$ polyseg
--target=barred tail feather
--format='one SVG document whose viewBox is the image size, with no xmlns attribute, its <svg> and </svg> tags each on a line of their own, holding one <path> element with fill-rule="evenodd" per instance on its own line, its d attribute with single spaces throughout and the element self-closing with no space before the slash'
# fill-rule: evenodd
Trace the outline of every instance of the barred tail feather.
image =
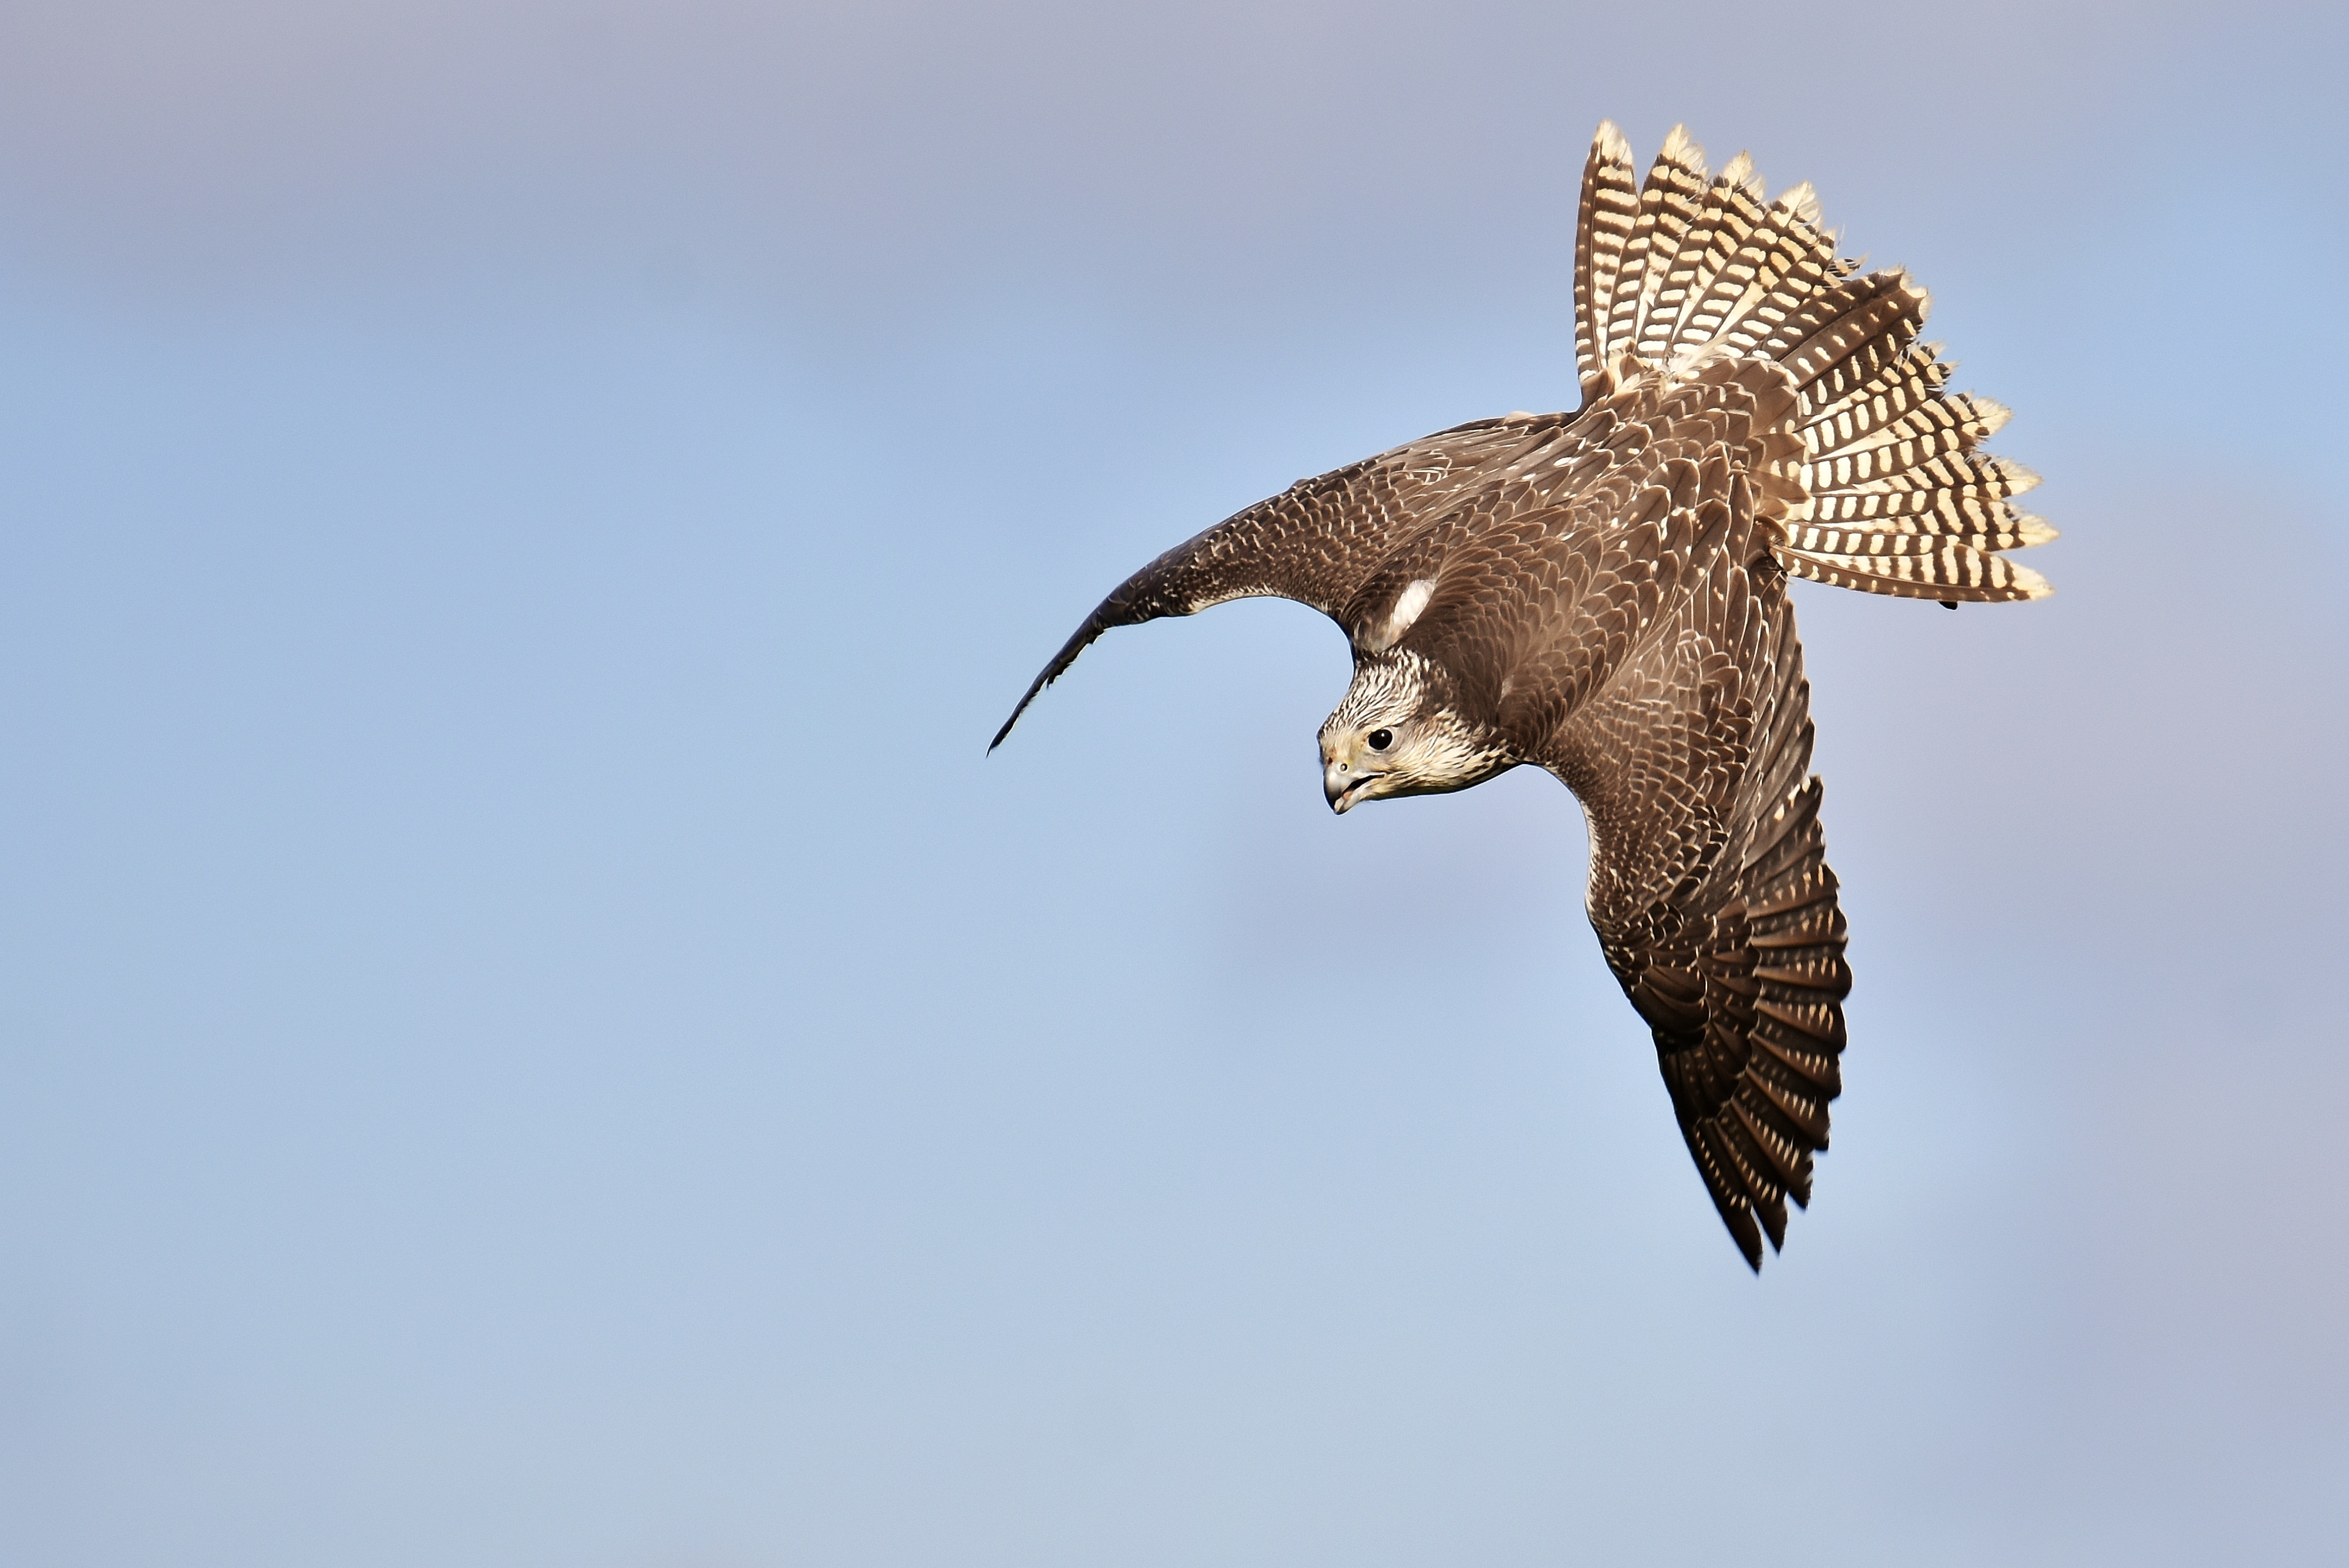
<svg viewBox="0 0 2349 1568">
<path fill-rule="evenodd" d="M 1683 376 L 1713 358 L 1767 359 L 1785 368 L 1798 399 L 1793 421 L 1805 447 L 1796 479 L 1806 494 L 1785 509 L 1775 555 L 1790 573 L 1840 587 L 1945 601 L 2035 598 L 2053 591 L 2044 577 L 1999 554 L 2052 540 L 2055 530 L 2009 504 L 2037 483 L 2028 469 L 1978 450 L 2008 419 L 2007 410 L 1988 400 L 1944 390 L 1952 368 L 1919 338 L 1930 297 L 1897 267 L 1861 275 L 1857 261 L 1838 258 L 1810 185 L 1797 185 L 1764 205 L 1764 188 L 1743 152 L 1708 181 L 1703 152 L 1682 127 L 1674 127 L 1644 182 L 1635 189 L 1629 145 L 1612 122 L 1601 125 L 1587 165 L 1578 229 L 1576 286 L 1578 365 L 1587 404 L 1630 375 Z"/>
<path fill-rule="evenodd" d="M 1603 121 L 1596 134 L 1586 169 L 1578 219 L 1575 295 L 1578 365 L 1586 405 L 1605 394 L 1609 348 L 1607 328 L 1623 255 L 1638 211 L 1629 143 L 1611 121 Z"/>
<path fill-rule="evenodd" d="M 1945 601 L 1996 601 L 2044 597 L 2053 588 L 2041 575 L 1998 555 L 1951 540 L 1938 540 L 1929 552 L 1909 555 L 1816 553 L 1789 548 L 1779 548 L 1776 556 L 1794 575 L 1834 586 L 1901 597 L 1931 598 Z"/>
<path fill-rule="evenodd" d="M 1671 130 L 1640 191 L 1636 223 L 1625 248 L 1614 292 L 1607 340 L 1611 350 L 1636 352 L 1650 317 L 1656 310 L 1680 245 L 1704 197 L 1706 182 L 1702 151 L 1680 125 Z"/>
<path fill-rule="evenodd" d="M 1713 182 L 1683 246 L 1692 250 L 1681 307 L 1663 337 L 1664 359 L 1708 346 L 1719 334 L 1741 295 L 1739 290 L 1721 288 L 1721 282 L 1734 265 L 1766 213 L 1764 190 L 1748 155 L 1741 152 Z M 1702 249 L 1693 249 L 1701 235 Z"/>
</svg>

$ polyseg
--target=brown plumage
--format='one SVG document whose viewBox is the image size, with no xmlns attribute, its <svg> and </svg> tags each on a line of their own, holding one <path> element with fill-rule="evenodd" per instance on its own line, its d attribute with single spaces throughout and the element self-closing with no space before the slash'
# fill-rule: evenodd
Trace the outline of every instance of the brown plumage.
<svg viewBox="0 0 2349 1568">
<path fill-rule="evenodd" d="M 1640 186 L 1620 135 L 1608 123 L 1594 140 L 1579 207 L 1574 293 L 1583 407 L 1572 415 L 1515 415 L 1463 425 L 1294 486 L 1164 554 L 1112 593 L 1040 675 L 1001 731 L 1103 630 L 1260 594 L 1296 598 L 1333 617 L 1353 642 L 1355 679 L 1321 731 L 1326 794 L 1340 813 L 1368 798 L 1460 789 L 1528 763 L 1566 782 L 1585 806 L 1592 839 L 1588 909 L 1610 969 L 1651 1031 L 1681 1132 L 1722 1218 L 1752 1267 L 1784 1241 L 1787 1199 L 1806 1205 L 1840 1079 L 1845 925 L 1824 851 L 1807 701 L 1787 576 L 1945 603 L 2040 597 L 2045 581 L 2000 554 L 2054 535 L 2008 503 L 2033 476 L 1977 449 L 2007 416 L 1995 403 L 1945 392 L 1947 368 L 1917 339 L 1928 297 L 1897 270 L 1862 275 L 1835 254 L 1806 185 L 1767 203 L 1743 155 L 1709 180 L 1698 148 L 1677 128 Z"/>
</svg>

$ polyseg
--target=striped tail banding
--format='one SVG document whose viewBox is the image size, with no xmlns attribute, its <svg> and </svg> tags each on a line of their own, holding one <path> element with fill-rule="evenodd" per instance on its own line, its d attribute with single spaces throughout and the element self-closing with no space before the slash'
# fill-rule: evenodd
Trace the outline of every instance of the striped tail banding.
<svg viewBox="0 0 2349 1568">
<path fill-rule="evenodd" d="M 1795 479 L 1805 494 L 1785 505 L 1772 554 L 1789 573 L 1842 587 L 1945 601 L 2040 598 L 2053 590 L 2044 578 L 2002 554 L 2054 539 L 2055 530 L 2010 504 L 2038 482 L 2028 469 L 1979 449 L 2009 416 L 1996 402 L 1944 389 L 1953 367 L 1939 358 L 1939 345 L 1918 342 L 1930 297 L 1898 267 L 1861 275 L 1859 261 L 1839 258 L 1807 182 L 1769 202 L 1744 153 L 1709 178 L 1702 148 L 1675 126 L 1644 181 L 1636 182 L 1628 142 L 1611 121 L 1600 125 L 1587 164 L 1578 215 L 1575 282 L 1577 358 L 1586 406 L 1641 375 L 1677 378 L 1716 358 L 1766 359 L 1783 368 L 1797 397 L 1791 421 L 1805 450 Z"/>
</svg>

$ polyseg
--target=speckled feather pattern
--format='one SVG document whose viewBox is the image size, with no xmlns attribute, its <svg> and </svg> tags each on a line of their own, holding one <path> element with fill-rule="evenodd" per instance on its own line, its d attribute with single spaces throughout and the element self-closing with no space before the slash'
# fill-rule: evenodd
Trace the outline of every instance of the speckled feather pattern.
<svg viewBox="0 0 2349 1568">
<path fill-rule="evenodd" d="M 1330 726 L 1418 700 L 1439 732 L 1437 774 L 1394 793 L 1464 787 L 1512 764 L 1540 765 L 1568 784 L 1586 808 L 1593 843 L 1587 905 L 1608 963 L 1651 1033 L 1678 1126 L 1720 1216 L 1752 1267 L 1785 1240 L 1788 1201 L 1806 1204 L 1841 1078 L 1846 928 L 1825 854 L 1806 685 L 1787 578 L 1948 602 L 2039 597 L 2047 584 L 2002 554 L 2054 537 L 2044 523 L 2010 507 L 2034 476 L 1980 449 L 2008 418 L 1997 403 L 1948 391 L 1949 367 L 1919 337 L 1929 300 L 1901 271 L 1866 273 L 1837 255 L 1807 185 L 1769 201 L 1744 155 L 1712 176 L 1695 142 L 1677 128 L 1642 182 L 1615 127 L 1601 126 L 1584 172 L 1573 286 L 1581 407 L 1574 415 L 1515 415 L 1462 425 L 1293 486 L 1166 552 L 1105 598 L 1037 679 L 1000 732 L 1102 631 L 1255 595 L 1287 596 L 1330 614 L 1354 642 L 1357 680 Z"/>
</svg>

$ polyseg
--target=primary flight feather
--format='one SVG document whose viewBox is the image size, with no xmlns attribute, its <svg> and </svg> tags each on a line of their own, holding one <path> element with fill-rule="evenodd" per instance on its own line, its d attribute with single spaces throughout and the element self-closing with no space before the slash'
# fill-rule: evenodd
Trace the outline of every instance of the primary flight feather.
<svg viewBox="0 0 2349 1568">
<path fill-rule="evenodd" d="M 997 736 L 1102 631 L 1257 595 L 1295 598 L 1334 618 L 1352 642 L 1354 680 L 1319 733 L 1326 798 L 1340 814 L 1368 799 L 1465 789 L 1521 763 L 1547 768 L 1586 808 L 1592 840 L 1588 909 L 1609 965 L 1652 1033 L 1680 1129 L 1719 1214 L 1751 1267 L 1784 1241 L 1787 1199 L 1805 1205 L 1841 1080 L 1846 928 L 1824 849 L 1805 680 L 1787 577 L 1946 603 L 2043 597 L 2049 585 L 2002 553 L 2054 537 L 2045 524 L 2009 504 L 2034 476 L 1978 449 L 2007 415 L 1989 400 L 1949 393 L 1935 346 L 1916 341 L 1930 302 L 1905 275 L 1838 259 L 1807 184 L 1768 202 L 1744 155 L 1709 178 L 1701 149 L 1676 127 L 1642 184 L 1611 121 L 1596 134 L 1579 198 L 1574 290 L 1581 409 L 1467 423 L 1293 486 L 1165 553 L 1112 592 L 1040 674 Z"/>
</svg>

